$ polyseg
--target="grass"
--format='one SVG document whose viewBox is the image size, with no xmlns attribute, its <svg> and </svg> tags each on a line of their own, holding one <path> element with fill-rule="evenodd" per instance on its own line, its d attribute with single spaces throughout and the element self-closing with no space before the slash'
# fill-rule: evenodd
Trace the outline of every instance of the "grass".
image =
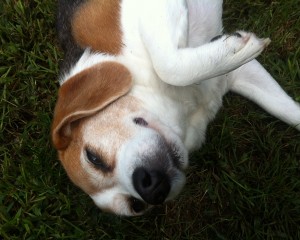
<svg viewBox="0 0 300 240">
<path fill-rule="evenodd" d="M 246 99 L 233 94 L 226 96 L 224 100 L 224 107 L 208 130 L 207 143 L 202 149 L 191 155 L 191 166 L 187 174 L 188 182 L 184 191 L 175 201 L 155 209 L 142 217 L 130 218 L 118 217 L 103 213 L 95 207 L 90 199 L 70 183 L 56 156 L 50 141 L 49 132 L 58 85 L 57 81 L 58 63 L 62 56 L 57 46 L 54 27 L 55 1 L 45 0 L 1 0 L 0 5 L 0 80 L 1 87 L 0 146 L 1 175 L 0 180 L 0 236 L 4 239 L 177 239 L 300 239 L 300 133 L 269 115 Z M 273 41 L 259 59 L 291 96 L 300 101 L 300 8 L 297 0 L 283 1 L 240 1 L 226 0 L 224 15 L 226 30 L 245 29 L 256 32 L 262 37 L 270 36 Z"/>
</svg>

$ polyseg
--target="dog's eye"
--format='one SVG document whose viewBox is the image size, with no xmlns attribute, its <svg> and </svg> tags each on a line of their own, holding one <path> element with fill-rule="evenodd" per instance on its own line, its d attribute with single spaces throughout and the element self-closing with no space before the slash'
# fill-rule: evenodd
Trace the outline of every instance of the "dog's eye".
<svg viewBox="0 0 300 240">
<path fill-rule="evenodd" d="M 148 123 L 144 118 L 138 117 L 136 118 L 133 119 L 133 120 L 135 124 L 142 126 L 147 126 L 148 124 Z"/>
<path fill-rule="evenodd" d="M 147 206 L 145 203 L 133 197 L 131 197 L 130 200 L 131 207 L 134 212 L 137 213 L 137 214 L 142 212 L 146 210 Z"/>
<path fill-rule="evenodd" d="M 98 156 L 98 155 L 87 149 L 86 150 L 86 154 L 87 158 L 96 168 L 101 170 L 105 172 L 107 172 L 111 171 L 111 167 L 106 164 L 102 161 L 101 157 Z"/>
</svg>

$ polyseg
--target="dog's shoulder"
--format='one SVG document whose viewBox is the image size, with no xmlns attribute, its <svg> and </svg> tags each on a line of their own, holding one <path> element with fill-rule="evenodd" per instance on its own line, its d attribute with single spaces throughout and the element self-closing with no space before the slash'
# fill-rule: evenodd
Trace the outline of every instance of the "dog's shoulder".
<svg viewBox="0 0 300 240">
<path fill-rule="evenodd" d="M 69 71 L 72 66 L 77 62 L 85 50 L 79 46 L 74 39 L 72 33 L 72 29 L 71 24 L 72 18 L 77 9 L 86 1 L 84 0 L 59 0 L 57 3 L 56 24 L 56 28 L 59 45 L 63 51 L 65 57 L 60 62 L 59 66 L 60 70 L 60 74 L 61 76 Z"/>
<path fill-rule="evenodd" d="M 117 0 L 76 0 L 72 1 L 66 0 L 59 0 L 57 6 L 56 26 L 57 30 L 59 43 L 64 53 L 64 58 L 60 65 L 60 75 L 61 79 L 69 75 L 80 61 L 83 56 L 86 60 L 86 51 L 93 52 L 97 54 L 101 53 L 106 55 L 113 56 L 120 54 L 122 47 L 122 33 L 120 21 L 120 15 L 121 1 Z"/>
</svg>

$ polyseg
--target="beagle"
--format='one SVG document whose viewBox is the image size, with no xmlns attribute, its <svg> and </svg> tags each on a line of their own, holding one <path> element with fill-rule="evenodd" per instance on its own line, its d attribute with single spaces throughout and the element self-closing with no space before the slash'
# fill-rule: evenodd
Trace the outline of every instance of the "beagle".
<svg viewBox="0 0 300 240">
<path fill-rule="evenodd" d="M 251 99 L 271 114 L 300 130 L 300 106 L 286 94 L 272 77 L 255 59 L 271 41 L 267 39 L 259 39 L 255 34 L 243 31 L 238 31 L 231 35 L 223 34 L 222 19 L 222 0 L 59 0 L 58 5 L 57 27 L 59 39 L 65 54 L 64 60 L 61 66 L 60 86 L 52 127 L 52 140 L 63 166 L 71 180 L 92 198 L 99 208 L 120 215 L 140 215 L 153 206 L 161 204 L 177 196 L 185 184 L 184 170 L 188 167 L 188 153 L 201 147 L 205 139 L 205 132 L 208 124 L 214 117 L 222 104 L 222 97 L 229 91 L 233 91 Z"/>
</svg>

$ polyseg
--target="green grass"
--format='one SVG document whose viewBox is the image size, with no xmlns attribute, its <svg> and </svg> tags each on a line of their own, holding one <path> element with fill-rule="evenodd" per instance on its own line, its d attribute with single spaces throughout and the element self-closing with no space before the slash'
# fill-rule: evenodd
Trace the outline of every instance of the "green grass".
<svg viewBox="0 0 300 240">
<path fill-rule="evenodd" d="M 206 146 L 191 155 L 191 166 L 187 174 L 187 185 L 182 194 L 174 201 L 166 205 L 155 209 L 142 217 L 130 218 L 122 218 L 103 213 L 94 206 L 91 200 L 70 182 L 61 166 L 51 145 L 49 132 L 58 85 L 57 80 L 58 62 L 62 55 L 57 46 L 54 27 L 55 1 L 45 0 L 1 0 L 0 5 L 0 88 L 1 92 L 0 125 L 0 158 L 1 164 L 0 187 L 0 236 L 4 239 L 181 239 L 300 239 L 300 133 L 269 115 L 247 100 L 231 93 L 224 100 L 224 107 L 208 130 Z M 291 96 L 300 101 L 300 8 L 298 0 L 282 1 L 239 1 L 227 0 L 225 4 L 224 18 L 226 30 L 245 29 L 256 32 L 261 37 L 271 36 L 272 43 L 259 59 Z"/>
</svg>

